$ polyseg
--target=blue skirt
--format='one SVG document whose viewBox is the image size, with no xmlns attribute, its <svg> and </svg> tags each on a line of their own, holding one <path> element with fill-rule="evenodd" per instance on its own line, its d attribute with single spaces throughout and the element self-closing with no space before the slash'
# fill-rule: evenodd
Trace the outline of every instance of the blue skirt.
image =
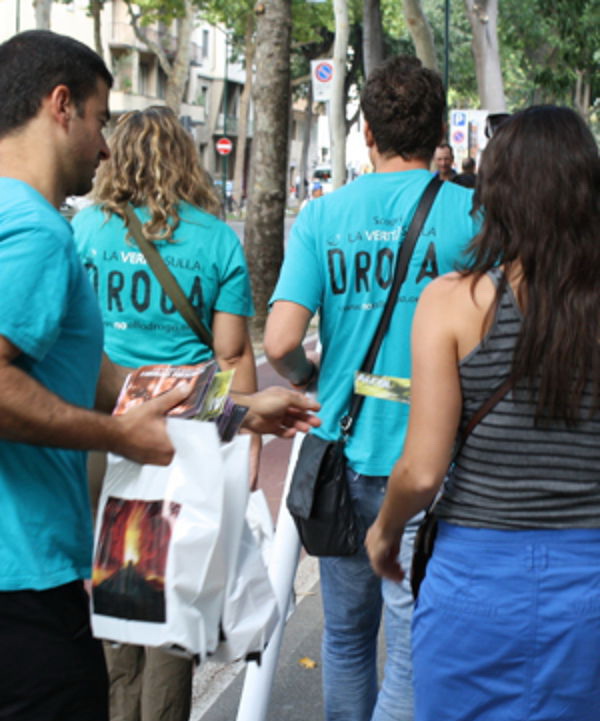
<svg viewBox="0 0 600 721">
<path fill-rule="evenodd" d="M 434 553 L 422 585 L 413 620 L 412 633 L 416 721 L 600 721 L 600 529 L 582 530 L 504 531 L 468 528 L 440 522 Z"/>
</svg>

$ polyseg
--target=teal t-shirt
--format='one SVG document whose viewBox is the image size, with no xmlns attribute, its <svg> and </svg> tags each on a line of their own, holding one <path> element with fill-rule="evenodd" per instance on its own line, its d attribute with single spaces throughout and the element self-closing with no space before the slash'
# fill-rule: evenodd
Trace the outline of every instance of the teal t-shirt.
<svg viewBox="0 0 600 721">
<path fill-rule="evenodd" d="M 310 202 L 300 214 L 294 224 L 278 282 L 270 302 L 282 300 L 295 302 L 320 315 L 322 355 L 318 387 L 322 426 L 313 432 L 326 439 L 339 436 L 339 419 L 347 412 L 355 373 L 363 361 L 381 315 L 393 277 L 395 258 L 421 195 L 432 176 L 427 170 L 365 174 L 333 193 Z M 478 228 L 470 216 L 472 191 L 451 183 L 443 183 L 416 246 L 391 322 L 374 367 L 373 373 L 402 378 L 411 378 L 410 331 L 418 297 L 427 284 L 437 276 L 452 271 L 463 258 L 463 250 Z M 387 475 L 402 451 L 408 418 L 408 404 L 399 402 L 367 397 L 349 440 L 346 455 L 352 468 L 366 475 Z"/>
<path fill-rule="evenodd" d="M 76 253 L 69 224 L 38 192 L 23 182 L 8 178 L 0 179 L 0 333 L 22 351 L 15 364 L 67 402 L 89 408 L 93 407 L 102 351 L 102 327 L 95 296 Z M 91 576 L 92 532 L 84 452 L 2 441 L 0 445 L 0 492 L 2 515 L 0 526 L 0 591 L 27 589 L 42 590 Z"/>
<path fill-rule="evenodd" d="M 105 350 L 113 362 L 130 367 L 154 363 L 189 364 L 201 362 L 212 356 L 210 349 L 202 344 L 175 308 L 151 270 L 133 239 L 126 240 L 126 228 L 121 218 L 113 213 L 108 216 L 100 206 L 91 206 L 78 213 L 72 221 L 77 249 L 97 293 L 104 324 Z M 179 208 L 181 222 L 174 235 L 174 242 L 161 241 L 156 244 L 163 259 L 207 327 L 212 327 L 213 312 L 217 311 L 246 316 L 253 314 L 249 277 L 242 247 L 235 233 L 224 223 L 208 213 L 183 202 Z M 136 209 L 142 223 L 150 219 L 146 209 Z"/>
</svg>

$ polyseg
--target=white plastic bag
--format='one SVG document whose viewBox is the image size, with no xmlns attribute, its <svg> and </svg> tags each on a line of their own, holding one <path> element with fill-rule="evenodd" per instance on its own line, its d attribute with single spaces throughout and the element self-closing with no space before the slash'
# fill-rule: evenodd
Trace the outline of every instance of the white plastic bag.
<svg viewBox="0 0 600 721">
<path fill-rule="evenodd" d="M 246 510 L 246 520 L 262 555 L 264 563 L 268 568 L 274 536 L 274 529 L 272 517 L 263 491 L 259 488 L 249 494 L 249 497 Z"/>
<path fill-rule="evenodd" d="M 168 418 L 168 431 L 177 452 L 169 467 L 143 466 L 110 454 L 98 511 L 92 587 L 93 613 L 92 620 L 95 636 L 119 642 L 156 646 L 175 646 L 202 657 L 216 648 L 226 578 L 227 564 L 218 542 L 223 519 L 224 495 L 224 465 L 214 424 Z"/>
<path fill-rule="evenodd" d="M 177 452 L 169 467 L 144 466 L 110 455 L 97 517 L 93 583 L 93 627 L 95 636 L 118 642 L 162 647 L 199 655 L 201 659 L 220 650 L 221 657 L 231 659 L 262 652 L 277 618 L 276 602 L 260 553 L 244 518 L 248 496 L 248 436 L 237 436 L 230 444 L 220 445 L 214 424 L 168 418 L 168 431 Z"/>
<path fill-rule="evenodd" d="M 227 582 L 221 621 L 221 641 L 214 655 L 215 660 L 227 662 L 248 656 L 260 656 L 276 626 L 279 616 L 277 603 L 260 548 L 248 524 L 249 497 L 246 472 L 242 477 L 234 460 L 241 456 L 239 446 L 244 443 L 248 449 L 249 436 L 237 436 L 232 442 L 223 446 L 222 451 L 225 459 L 226 477 L 224 517 L 228 520 L 223 525 L 222 542 L 228 562 Z M 261 523 L 265 527 L 264 534 L 268 533 L 268 524 L 263 516 Z M 252 504 L 260 504 L 260 500 L 253 500 Z M 247 458 L 247 451 L 243 455 Z"/>
</svg>

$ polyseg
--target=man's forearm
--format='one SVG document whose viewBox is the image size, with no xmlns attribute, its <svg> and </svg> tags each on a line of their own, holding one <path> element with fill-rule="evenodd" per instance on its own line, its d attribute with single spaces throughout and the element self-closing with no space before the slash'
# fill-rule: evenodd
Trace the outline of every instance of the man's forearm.
<svg viewBox="0 0 600 721">
<path fill-rule="evenodd" d="M 102 359 L 102 364 L 96 391 L 95 408 L 106 413 L 111 413 L 115 406 L 119 394 L 125 380 L 132 369 L 123 367 L 112 362 L 104 352 Z"/>
<path fill-rule="evenodd" d="M 118 428 L 111 416 L 75 406 L 64 401 L 16 366 L 9 364 L 0 368 L 0 435 L 4 440 L 80 450 L 109 450 L 115 444 Z"/>
<path fill-rule="evenodd" d="M 166 430 L 165 416 L 168 411 L 186 399 L 190 392 L 189 384 L 178 384 L 158 397 L 134 407 L 122 415 L 114 416 L 68 404 L 11 363 L 0 366 L 0 437 L 9 441 L 76 450 L 92 450 L 109 451 L 142 464 L 167 465 L 172 460 L 174 449 Z"/>
</svg>

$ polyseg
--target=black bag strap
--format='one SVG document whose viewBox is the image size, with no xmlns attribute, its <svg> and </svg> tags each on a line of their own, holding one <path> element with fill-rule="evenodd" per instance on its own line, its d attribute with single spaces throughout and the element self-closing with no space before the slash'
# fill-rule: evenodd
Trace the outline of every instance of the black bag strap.
<svg viewBox="0 0 600 721">
<path fill-rule="evenodd" d="M 124 209 L 128 227 L 150 267 L 164 290 L 175 306 L 177 310 L 204 345 L 214 350 L 212 334 L 200 319 L 175 278 L 168 268 L 155 245 L 144 236 L 141 223 L 130 204 L 127 204 Z"/>
<path fill-rule="evenodd" d="M 467 439 L 473 430 L 507 393 L 510 389 L 512 385 L 512 380 L 509 376 L 500 386 L 499 385 L 493 393 L 479 408 L 470 419 L 454 450 L 453 459 L 456 459 L 463 447 Z"/>
<path fill-rule="evenodd" d="M 393 282 L 380 320 L 364 360 L 359 369 L 360 372 L 370 373 L 373 368 L 384 337 L 388 329 L 397 300 L 398 293 L 406 277 L 409 263 L 418 239 L 436 196 L 443 182 L 436 174 L 428 184 L 420 199 L 396 260 Z M 353 392 L 350 401 L 350 409 L 348 413 L 340 422 L 341 429 L 344 436 L 348 436 L 364 401 L 364 396 L 357 394 Z"/>
<path fill-rule="evenodd" d="M 509 376 L 484 402 L 472 416 L 454 449 L 452 460 L 450 466 L 454 463 L 461 451 L 467 439 L 474 429 L 508 392 L 512 386 L 512 380 Z M 425 511 L 427 516 L 431 515 L 441 494 L 438 492 Z"/>
</svg>

